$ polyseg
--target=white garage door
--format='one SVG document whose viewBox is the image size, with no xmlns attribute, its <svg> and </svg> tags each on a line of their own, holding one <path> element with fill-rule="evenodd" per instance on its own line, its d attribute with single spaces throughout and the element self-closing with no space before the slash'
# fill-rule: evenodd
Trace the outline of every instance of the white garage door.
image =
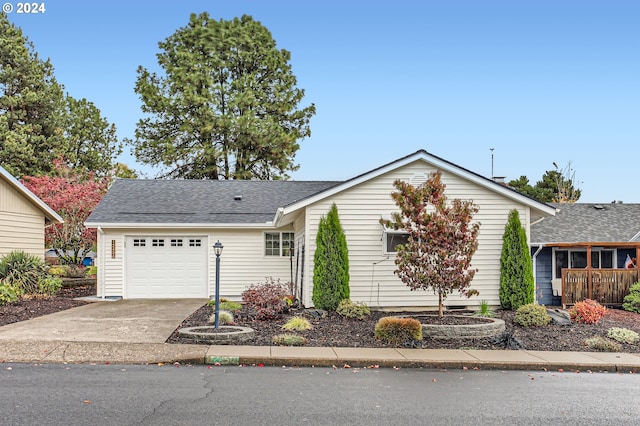
<svg viewBox="0 0 640 426">
<path fill-rule="evenodd" d="M 208 298 L 207 283 L 207 237 L 189 237 L 163 236 L 141 237 L 127 237 L 126 244 L 126 298 Z"/>
</svg>

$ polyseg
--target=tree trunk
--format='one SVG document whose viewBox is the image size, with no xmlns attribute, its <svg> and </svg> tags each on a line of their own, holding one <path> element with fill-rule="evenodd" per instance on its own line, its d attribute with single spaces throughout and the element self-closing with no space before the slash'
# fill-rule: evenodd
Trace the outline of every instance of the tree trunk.
<svg viewBox="0 0 640 426">
<path fill-rule="evenodd" d="M 440 319 L 441 318 L 443 317 L 443 302 L 442 293 L 439 292 L 438 294 L 439 298 L 439 309 L 438 313 Z"/>
</svg>

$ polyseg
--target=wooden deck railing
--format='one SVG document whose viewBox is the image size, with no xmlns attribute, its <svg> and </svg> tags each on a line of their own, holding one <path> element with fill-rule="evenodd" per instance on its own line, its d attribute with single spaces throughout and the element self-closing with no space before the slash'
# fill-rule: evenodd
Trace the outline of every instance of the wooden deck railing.
<svg viewBox="0 0 640 426">
<path fill-rule="evenodd" d="M 629 287 L 638 280 L 638 269 L 562 269 L 562 305 L 571 305 L 576 302 L 588 299 L 596 300 L 603 305 L 621 305 L 625 296 L 629 293 Z"/>
</svg>

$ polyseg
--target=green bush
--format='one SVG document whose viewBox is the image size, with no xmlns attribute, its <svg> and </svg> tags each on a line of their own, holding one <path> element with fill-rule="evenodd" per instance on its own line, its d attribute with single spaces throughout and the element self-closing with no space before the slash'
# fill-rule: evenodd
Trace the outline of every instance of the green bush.
<svg viewBox="0 0 640 426">
<path fill-rule="evenodd" d="M 45 277 L 40 280 L 38 284 L 38 293 L 44 295 L 51 296 L 57 294 L 61 290 L 62 286 L 62 279 L 58 277 L 52 277 L 48 276 L 50 277 Z"/>
<path fill-rule="evenodd" d="M 56 266 L 52 266 L 48 269 L 48 273 L 53 276 L 62 277 L 66 277 L 68 273 L 68 267 L 57 265 Z"/>
<path fill-rule="evenodd" d="M 624 297 L 623 304 L 623 309 L 631 312 L 640 313 L 640 281 L 632 284 L 629 290 L 629 294 Z"/>
<path fill-rule="evenodd" d="M 640 335 L 635 331 L 624 328 L 613 327 L 608 330 L 607 337 L 608 337 L 616 341 L 621 343 L 625 343 L 634 344 L 640 340 Z"/>
<path fill-rule="evenodd" d="M 584 301 L 576 302 L 569 312 L 570 318 L 578 323 L 591 324 L 597 324 L 604 316 L 606 312 L 606 308 L 598 303 L 599 302 L 589 299 L 585 299 Z"/>
<path fill-rule="evenodd" d="M 538 305 L 531 303 L 521 306 L 517 310 L 513 320 L 514 323 L 523 326 L 544 326 L 550 324 L 551 318 L 548 314 L 544 305 Z"/>
<path fill-rule="evenodd" d="M 617 352 L 621 351 L 621 345 L 618 343 L 600 336 L 594 336 L 596 337 L 587 338 L 584 342 L 586 346 L 590 349 L 607 352 Z"/>
<path fill-rule="evenodd" d="M 491 308 L 490 308 L 488 303 L 486 300 L 482 300 L 478 311 L 474 313 L 474 316 L 489 318 L 494 318 L 495 314 Z"/>
<path fill-rule="evenodd" d="M 281 335 L 276 335 L 272 337 L 272 341 L 274 345 L 283 346 L 302 346 L 306 344 L 307 340 L 303 337 L 298 335 L 290 334 L 279 334 Z"/>
<path fill-rule="evenodd" d="M 1 306 L 7 303 L 11 303 L 17 301 L 17 293 L 15 289 L 11 285 L 0 283 L 0 306 Z"/>
<path fill-rule="evenodd" d="M 408 339 L 416 341 L 422 340 L 422 324 L 417 320 L 412 318 L 392 317 L 383 317 L 375 324 L 375 337 L 391 344 L 400 344 L 404 342 Z"/>
<path fill-rule="evenodd" d="M 337 207 L 333 204 L 326 217 L 323 216 L 320 220 L 316 238 L 316 249 L 314 253 L 313 287 L 312 296 L 315 308 L 332 311 L 336 310 L 340 301 L 349 298 L 350 294 L 349 279 L 350 281 L 348 251 L 346 238 L 339 219 Z"/>
<path fill-rule="evenodd" d="M 343 299 L 339 304 L 336 311 L 338 314 L 348 318 L 354 318 L 360 320 L 364 319 L 370 315 L 370 309 L 366 304 L 358 302 L 354 302 L 348 299 Z"/>
<path fill-rule="evenodd" d="M 289 331 L 301 331 L 308 330 L 312 328 L 311 323 L 307 319 L 300 317 L 292 317 L 287 323 L 282 326 L 282 329 Z"/>
<path fill-rule="evenodd" d="M 0 280 L 14 288 L 18 294 L 37 294 L 39 291 L 39 281 L 46 276 L 46 266 L 42 259 L 35 256 L 28 254 L 23 251 L 12 251 L 3 257 L 0 261 Z"/>
<path fill-rule="evenodd" d="M 227 300 L 223 300 L 223 298 L 221 298 L 219 302 L 219 309 L 234 312 L 240 311 L 242 308 L 242 304 L 238 302 L 235 302 Z M 208 301 L 208 306 L 215 307 L 215 299 Z"/>
<path fill-rule="evenodd" d="M 85 271 L 85 276 L 87 277 L 96 276 L 97 274 L 97 266 L 93 265 L 89 266 L 88 266 Z"/>
<path fill-rule="evenodd" d="M 534 292 L 535 288 L 532 261 L 525 231 L 521 224 L 518 211 L 514 209 L 510 212 L 503 236 L 503 243 L 500 262 L 500 286 L 499 295 L 501 306 L 505 309 L 517 310 L 521 306 L 534 302 Z"/>
<path fill-rule="evenodd" d="M 219 324 L 223 325 L 228 324 L 233 324 L 234 322 L 234 318 L 233 313 L 225 310 L 220 310 L 219 313 Z M 215 323 L 215 315 L 216 317 L 215 311 L 210 318 L 210 323 Z"/>
</svg>

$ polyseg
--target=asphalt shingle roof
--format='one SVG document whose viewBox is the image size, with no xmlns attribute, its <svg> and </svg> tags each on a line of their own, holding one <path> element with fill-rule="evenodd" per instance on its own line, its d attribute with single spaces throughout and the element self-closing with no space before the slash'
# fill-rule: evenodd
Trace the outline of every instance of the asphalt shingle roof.
<svg viewBox="0 0 640 426">
<path fill-rule="evenodd" d="M 316 194 L 341 183 L 334 181 L 231 181 L 193 180 L 143 180 L 121 179 L 114 183 L 86 221 L 92 223 L 188 223 L 192 224 L 229 223 L 244 224 L 263 223 L 274 220 L 277 209 Z M 242 200 L 236 200 L 236 196 L 241 196 Z"/>
<path fill-rule="evenodd" d="M 572 243 L 579 242 L 629 242 L 640 241 L 640 204 L 584 203 L 576 203 L 568 205 L 553 205 L 559 209 L 555 216 L 551 216 L 531 225 L 531 240 L 533 244 L 539 243 L 564 242 Z"/>
</svg>

